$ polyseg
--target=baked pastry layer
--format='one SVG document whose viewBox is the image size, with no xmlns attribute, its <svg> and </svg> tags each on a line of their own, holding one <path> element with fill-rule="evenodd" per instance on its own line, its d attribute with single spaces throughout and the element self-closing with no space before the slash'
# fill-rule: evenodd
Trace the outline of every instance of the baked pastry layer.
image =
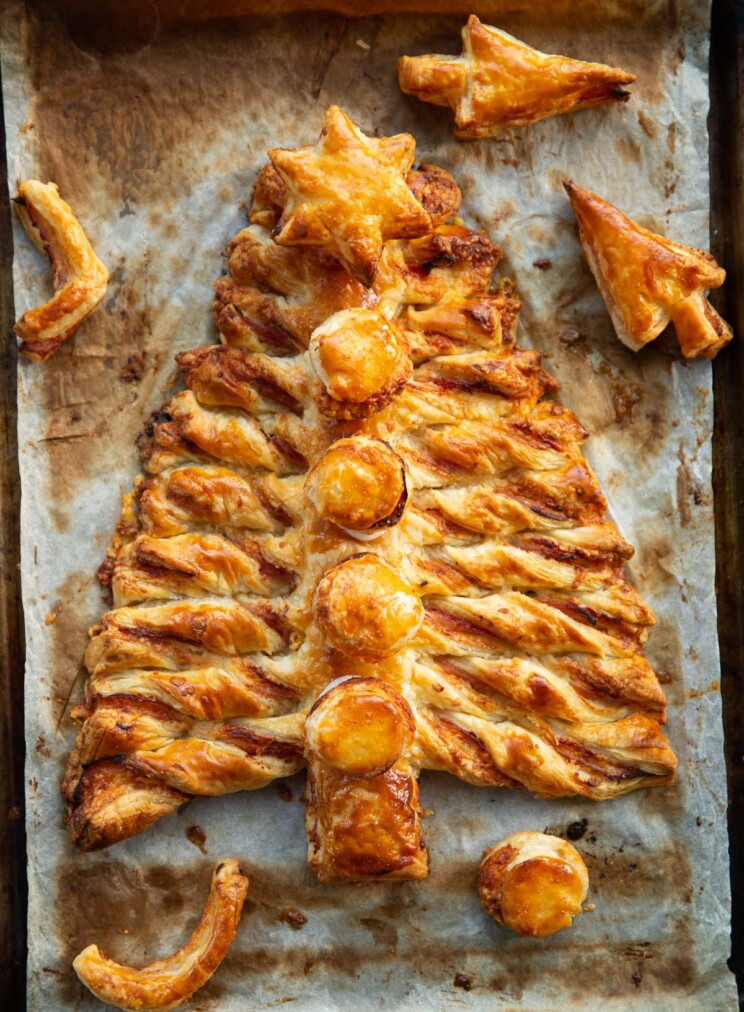
<svg viewBox="0 0 744 1012">
<path fill-rule="evenodd" d="M 254 789 L 308 766 L 307 819 L 311 863 L 323 881 L 427 875 L 427 853 L 421 838 L 418 775 L 422 769 L 445 770 L 473 785 L 522 787 L 544 796 L 580 795 L 604 801 L 636 788 L 669 784 L 676 761 L 660 728 L 665 718 L 665 696 L 642 650 L 654 617 L 622 571 L 633 550 L 606 516 L 606 503 L 580 448 L 588 434 L 570 411 L 549 398 L 557 388 L 535 352 L 515 345 L 520 300 L 509 282 L 490 283 L 500 252 L 485 234 L 453 221 L 460 195 L 451 176 L 430 166 L 405 178 L 410 191 L 436 223 L 422 236 L 384 241 L 370 288 L 314 244 L 280 247 L 270 238 L 288 197 L 269 169 L 260 173 L 250 225 L 229 243 L 228 274 L 215 283 L 214 311 L 222 343 L 178 356 L 185 388 L 152 418 L 140 443 L 144 472 L 128 498 L 107 568 L 114 606 L 92 631 L 85 661 L 90 672 L 80 734 L 65 785 L 72 839 L 84 848 L 102 847 L 139 831 L 192 796 Z"/>
</svg>

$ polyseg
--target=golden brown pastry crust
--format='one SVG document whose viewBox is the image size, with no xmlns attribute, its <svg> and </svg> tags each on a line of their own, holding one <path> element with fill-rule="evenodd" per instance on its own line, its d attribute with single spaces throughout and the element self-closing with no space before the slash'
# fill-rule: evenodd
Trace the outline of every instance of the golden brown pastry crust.
<svg viewBox="0 0 744 1012">
<path fill-rule="evenodd" d="M 16 204 L 19 216 L 29 237 L 50 261 L 55 294 L 52 299 L 40 306 L 26 311 L 15 324 L 14 331 L 22 340 L 20 352 L 33 361 L 43 361 L 55 352 L 61 343 L 71 336 L 100 303 L 105 296 L 109 272 L 96 256 L 80 224 L 65 201 L 60 197 L 56 184 L 28 180 L 19 184 Z"/>
<path fill-rule="evenodd" d="M 384 440 L 361 435 L 356 436 L 338 440 L 323 454 L 310 471 L 305 483 L 305 489 L 319 515 L 335 524 L 353 537 L 364 540 L 376 537 L 385 529 L 400 521 L 408 496 L 405 469 L 402 460 Z"/>
<path fill-rule="evenodd" d="M 274 149 L 268 154 L 288 193 L 288 201 L 274 229 L 275 241 L 284 246 L 308 245 L 322 250 L 338 259 L 354 277 L 368 287 L 371 283 L 385 240 L 423 235 L 431 229 L 431 218 L 406 186 L 406 176 L 414 161 L 415 141 L 408 133 L 386 138 L 366 137 L 338 106 L 330 106 L 318 145 L 295 149 Z"/>
<path fill-rule="evenodd" d="M 732 330 L 705 298 L 704 290 L 721 287 L 726 273 L 709 253 L 681 245 L 637 225 L 611 204 L 570 181 L 565 186 L 578 221 L 581 241 L 589 264 L 605 301 L 618 337 L 629 348 L 637 350 L 657 337 L 671 320 L 674 324 L 684 357 L 712 357 L 733 338 Z"/>
<path fill-rule="evenodd" d="M 428 853 L 421 839 L 419 793 L 417 777 L 409 765 L 401 764 L 374 778 L 350 777 L 323 764 L 311 762 L 309 766 L 306 811 L 310 864 L 323 884 L 356 881 L 410 879 L 422 879 L 428 875 Z"/>
<path fill-rule="evenodd" d="M 418 596 L 381 558 L 369 553 L 361 553 L 346 558 L 323 574 L 316 590 L 314 604 L 316 620 L 332 647 L 340 652 L 373 660 L 383 657 L 399 649 L 412 638 L 423 620 L 423 610 Z"/>
<path fill-rule="evenodd" d="M 445 224 L 458 213 L 461 203 L 461 192 L 454 178 L 442 168 L 424 162 L 417 170 L 411 169 L 406 175 L 406 183 L 412 194 L 429 215 L 432 226 Z M 251 224 L 257 224 L 272 230 L 283 213 L 288 197 L 287 188 L 273 164 L 269 163 L 260 170 L 254 186 L 253 199 L 249 217 Z"/>
<path fill-rule="evenodd" d="M 93 630 L 85 660 L 90 674 L 77 753 L 69 767 L 66 794 L 73 837 L 83 847 L 104 846 L 144 827 L 189 796 L 257 788 L 308 765 L 310 861 L 323 880 L 426 876 L 416 778 L 421 769 L 445 770 L 474 785 L 525 787 L 543 796 L 579 795 L 599 800 L 672 780 L 676 760 L 659 728 L 665 717 L 665 696 L 642 650 L 654 617 L 622 571 L 633 550 L 606 517 L 606 503 L 581 450 L 587 433 L 570 411 L 548 399 L 556 387 L 535 353 L 515 347 L 520 301 L 509 281 L 490 286 L 500 251 L 482 232 L 443 222 L 421 238 L 385 242 L 371 290 L 315 248 L 277 248 L 262 225 L 252 225 L 235 240 L 221 293 L 233 287 L 242 308 L 235 316 L 220 299 L 217 316 L 224 345 L 178 356 L 187 388 L 151 419 L 140 445 L 145 473 L 126 503 L 106 570 L 115 606 Z M 352 684 L 370 696 L 370 726 L 380 754 L 355 766 L 355 721 L 336 720 Z M 316 336 L 330 338 L 330 356 L 318 354 Z M 287 340 L 279 340 L 267 321 L 280 321 Z M 137 778 L 131 802 L 124 791 Z"/>
<path fill-rule="evenodd" d="M 356 308 L 336 312 L 312 333 L 308 358 L 314 380 L 310 391 L 322 414 L 331 418 L 348 420 L 367 417 L 385 407 L 402 389 L 410 377 L 412 368 L 407 343 L 394 322 L 388 320 L 377 310 Z"/>
<path fill-rule="evenodd" d="M 539 52 L 501 30 L 482 23 L 472 14 L 462 31 L 463 54 L 458 57 L 435 55 L 399 58 L 398 70 L 401 90 L 431 104 L 451 107 L 455 112 L 456 136 L 462 139 L 475 139 L 494 135 L 505 129 L 527 125 L 548 117 L 590 107 L 610 101 L 626 101 L 629 96 L 622 86 L 635 82 L 635 75 L 617 68 Z"/>
<path fill-rule="evenodd" d="M 120 964 L 105 956 L 96 945 L 90 945 L 75 958 L 73 966 L 79 978 L 91 992 L 103 1002 L 125 1010 L 153 1009 L 164 1010 L 177 1008 L 206 983 L 222 962 L 235 936 L 249 885 L 249 879 L 241 874 L 237 860 L 231 859 L 218 863 L 213 872 L 209 896 L 199 923 L 189 941 L 173 955 L 138 969 Z"/>
<path fill-rule="evenodd" d="M 309 752 L 321 762 L 352 777 L 376 777 L 388 771 L 412 743 L 415 731 L 415 719 L 407 702 L 393 686 L 378 678 L 347 676 L 330 683 L 319 696 L 308 713 L 305 724 L 305 739 Z"/>
<path fill-rule="evenodd" d="M 499 922 L 519 934 L 531 937 L 545 937 L 571 925 L 573 917 L 580 912 L 587 896 L 589 879 L 586 865 L 577 850 L 565 840 L 542 833 L 526 831 L 513 834 L 484 851 L 479 873 L 478 888 L 483 908 Z"/>
</svg>

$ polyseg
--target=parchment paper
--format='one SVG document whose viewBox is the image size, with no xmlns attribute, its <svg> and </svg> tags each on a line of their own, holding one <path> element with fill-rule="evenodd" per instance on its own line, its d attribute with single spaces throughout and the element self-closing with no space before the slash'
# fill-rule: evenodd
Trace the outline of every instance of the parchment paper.
<svg viewBox="0 0 744 1012">
<path fill-rule="evenodd" d="M 194 1009 L 255 1010 L 289 1002 L 302 1010 L 486 1008 L 734 1009 L 735 984 L 728 970 L 729 892 L 716 624 L 711 468 L 712 393 L 710 364 L 684 362 L 666 337 L 636 356 L 619 344 L 583 258 L 561 181 L 569 176 L 614 201 L 641 222 L 688 244 L 708 247 L 707 2 L 681 0 L 675 5 L 608 4 L 613 21 L 594 15 L 563 20 L 526 13 L 502 18 L 502 26 L 540 48 L 627 66 L 639 75 L 629 104 L 552 119 L 499 141 L 456 142 L 449 113 L 400 96 L 394 64 L 398 54 L 459 50 L 460 17 L 390 16 L 351 21 L 328 14 L 184 24 L 159 22 L 153 5 L 138 4 L 142 18 L 116 19 L 104 33 L 78 20 L 68 34 L 51 8 L 6 3 L 0 21 L 10 183 L 29 176 L 56 180 L 113 274 L 104 307 L 45 365 L 20 364 L 19 423 L 22 488 L 22 573 L 28 655 L 26 694 L 30 1010 L 100 1008 L 75 979 L 70 960 L 93 940 L 114 958 L 141 964 L 174 950 L 190 933 L 206 897 L 211 866 L 220 857 L 237 855 L 253 884 L 234 948 L 214 978 L 193 1000 Z M 106 607 L 93 575 L 138 467 L 133 443 L 145 420 L 172 392 L 175 352 L 216 340 L 208 306 L 227 240 L 245 223 L 243 206 L 267 148 L 313 142 L 329 103 L 339 102 L 366 131 L 411 131 L 418 139 L 418 155 L 452 170 L 464 190 L 463 214 L 504 246 L 502 273 L 514 277 L 525 302 L 521 342 L 539 347 L 562 384 L 561 396 L 594 434 L 587 447 L 621 530 L 638 549 L 630 571 L 659 618 L 648 649 L 670 695 L 669 732 L 680 761 L 676 785 L 600 805 L 583 800 L 537 801 L 526 793 L 475 788 L 438 774 L 421 777 L 432 874 L 423 884 L 322 887 L 307 868 L 300 777 L 258 792 L 196 801 L 141 836 L 94 855 L 77 854 L 67 840 L 58 785 L 74 732 L 68 710 L 81 693 L 86 629 Z M 516 938 L 490 920 L 479 907 L 474 881 L 482 848 L 525 827 L 561 833 L 584 818 L 587 826 L 577 845 L 589 864 L 594 912 L 580 916 L 571 930 L 541 941 Z M 48 270 L 17 226 L 14 272 L 17 312 L 48 297 Z M 300 909 L 308 922 L 297 932 L 278 918 L 287 906 Z M 186 836 L 194 825 L 207 834 L 202 854 Z M 455 986 L 455 974 L 466 975 L 472 989 Z"/>
</svg>

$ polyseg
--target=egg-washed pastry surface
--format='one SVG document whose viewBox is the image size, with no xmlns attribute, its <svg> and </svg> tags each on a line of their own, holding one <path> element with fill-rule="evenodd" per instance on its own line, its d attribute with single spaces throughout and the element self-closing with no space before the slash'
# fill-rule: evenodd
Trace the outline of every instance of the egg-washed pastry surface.
<svg viewBox="0 0 744 1012">
<path fill-rule="evenodd" d="M 712 359 L 733 337 L 732 329 L 705 297 L 705 291 L 721 287 L 727 274 L 709 253 L 686 246 L 649 231 L 626 217 L 618 208 L 589 191 L 570 182 L 564 184 L 578 221 L 580 238 L 587 260 L 605 301 L 618 337 L 626 346 L 636 351 L 657 337 L 671 321 L 674 325 L 683 355 L 688 358 L 703 357 Z"/>
<path fill-rule="evenodd" d="M 156 1009 L 166 1012 L 180 1006 L 205 984 L 223 961 L 235 936 L 249 885 L 249 879 L 242 875 L 236 858 L 219 862 L 213 871 L 209 896 L 199 921 L 189 940 L 175 953 L 139 969 L 118 963 L 101 952 L 96 944 L 89 945 L 75 958 L 73 966 L 80 980 L 97 997 L 108 1005 L 125 1010 Z"/>
<path fill-rule="evenodd" d="M 533 937 L 544 937 L 571 926 L 573 917 L 580 913 L 588 892 L 589 880 L 587 868 L 580 854 L 571 844 L 561 838 L 534 831 L 521 831 L 510 836 L 484 851 L 479 871 L 478 890 L 483 907 L 495 920 L 518 934 Z"/>
<path fill-rule="evenodd" d="M 507 129 L 524 126 L 552 116 L 587 108 L 608 102 L 627 101 L 629 94 L 624 88 L 635 81 L 635 75 L 615 67 L 542 53 L 501 30 L 483 23 L 473 14 L 462 30 L 463 52 L 458 56 L 431 54 L 413 57 L 404 56 L 399 59 L 398 71 L 401 90 L 425 102 L 454 109 L 455 117 L 455 135 L 462 139 L 475 139 L 496 135 Z"/>
<path fill-rule="evenodd" d="M 15 203 L 18 215 L 27 233 L 38 249 L 49 258 L 55 295 L 42 305 L 26 310 L 15 324 L 14 331 L 21 339 L 20 352 L 31 361 L 40 362 L 50 357 L 64 341 L 68 339 L 103 300 L 107 289 L 108 271 L 95 254 L 82 227 L 69 206 L 60 196 L 55 183 L 44 184 L 36 180 L 27 180 L 19 184 Z"/>
<path fill-rule="evenodd" d="M 606 516 L 606 503 L 580 448 L 588 434 L 570 411 L 549 398 L 557 388 L 534 351 L 517 348 L 515 334 L 520 301 L 509 282 L 491 285 L 500 250 L 483 234 L 456 221 L 460 192 L 447 172 L 428 166 L 404 179 L 432 224 L 424 236 L 385 239 L 369 289 L 315 244 L 285 247 L 271 240 L 290 198 L 282 178 L 270 166 L 259 174 L 249 225 L 229 245 L 228 272 L 215 283 L 214 312 L 222 343 L 178 355 L 185 388 L 152 418 L 140 443 L 144 471 L 127 501 L 103 576 L 112 585 L 113 607 L 93 630 L 86 655 L 89 677 L 80 733 L 64 782 L 71 837 L 83 849 L 95 849 L 139 832 L 192 797 L 256 789 L 307 766 L 307 824 L 310 862 L 323 882 L 427 876 L 429 858 L 421 835 L 418 775 L 423 769 L 444 770 L 475 786 L 523 787 L 541 796 L 579 795 L 600 800 L 671 781 L 676 761 L 660 728 L 665 719 L 665 696 L 642 650 L 654 617 L 622 571 L 633 550 Z"/>
</svg>

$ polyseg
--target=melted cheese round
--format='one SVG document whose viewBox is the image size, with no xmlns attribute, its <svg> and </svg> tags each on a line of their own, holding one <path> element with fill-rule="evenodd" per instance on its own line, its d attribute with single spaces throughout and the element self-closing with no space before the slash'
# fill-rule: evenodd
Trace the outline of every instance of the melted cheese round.
<svg viewBox="0 0 744 1012">
<path fill-rule="evenodd" d="M 327 393 L 336 401 L 361 403 L 380 393 L 393 377 L 399 362 L 402 350 L 396 326 L 372 309 L 347 309 L 335 313 L 313 332 L 309 347 L 310 360 Z"/>
<path fill-rule="evenodd" d="M 372 777 L 380 775 L 390 769 L 414 738 L 415 722 L 410 707 L 398 691 L 380 679 L 349 676 L 332 683 L 316 701 L 306 720 L 305 735 L 308 748 L 320 761 L 351 776 Z"/>
<path fill-rule="evenodd" d="M 361 436 L 339 440 L 331 446 L 315 465 L 306 479 L 305 489 L 320 515 L 353 534 L 392 525 L 400 519 L 407 497 L 404 466 L 400 457 L 382 440 Z"/>
<path fill-rule="evenodd" d="M 315 606 L 318 623 L 333 648 L 348 656 L 375 658 L 384 656 L 399 648 L 415 634 L 423 620 L 424 610 L 418 595 L 380 558 L 372 554 L 360 554 L 347 559 L 324 574 L 316 589 Z"/>
<path fill-rule="evenodd" d="M 484 853 L 479 876 L 479 892 L 483 908 L 498 921 L 519 934 L 534 937 L 545 937 L 571 925 L 573 916 L 580 913 L 588 890 L 588 872 L 582 857 L 573 846 L 560 838 L 536 832 L 521 832 L 508 837 Z"/>
</svg>

